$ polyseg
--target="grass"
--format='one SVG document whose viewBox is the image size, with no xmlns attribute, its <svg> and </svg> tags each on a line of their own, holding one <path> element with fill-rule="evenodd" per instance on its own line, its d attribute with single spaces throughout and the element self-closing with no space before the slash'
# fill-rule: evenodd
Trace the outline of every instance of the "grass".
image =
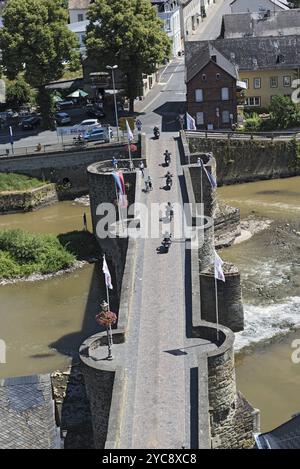
<svg viewBox="0 0 300 469">
<path fill-rule="evenodd" d="M 38 179 L 34 178 L 24 175 L 13 173 L 0 173 L 0 191 L 7 191 L 26 190 L 40 187 L 46 183 Z"/>
<path fill-rule="evenodd" d="M 33 274 L 49 274 L 54 273 L 72 266 L 76 260 L 87 260 L 92 257 L 99 257 L 101 253 L 99 246 L 94 237 L 91 233 L 85 231 L 81 232 L 76 231 L 56 236 L 46 234 L 34 234 L 23 231 L 19 229 L 0 230 L 0 279 L 11 279 L 19 277 L 26 277 Z"/>
</svg>

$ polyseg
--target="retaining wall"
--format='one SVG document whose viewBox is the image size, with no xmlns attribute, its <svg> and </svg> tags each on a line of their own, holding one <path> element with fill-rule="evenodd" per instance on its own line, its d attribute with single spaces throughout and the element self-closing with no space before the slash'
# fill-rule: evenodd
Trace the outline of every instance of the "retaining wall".
<svg viewBox="0 0 300 469">
<path fill-rule="evenodd" d="M 217 178 L 219 186 L 223 185 L 277 178 L 290 177 L 300 175 L 300 143 L 293 140 L 287 141 L 241 140 L 221 139 L 213 138 L 209 139 L 193 137 L 189 137 L 188 142 L 189 152 L 186 157 L 190 159 L 191 163 L 196 163 L 199 154 L 207 152 L 212 152 L 217 162 Z"/>
<path fill-rule="evenodd" d="M 56 190 L 55 184 L 46 184 L 40 187 L 23 191 L 10 191 L 0 192 L 0 213 L 5 213 L 23 211 L 27 211 L 43 207 L 50 204 L 58 201 L 58 198 Z"/>
</svg>

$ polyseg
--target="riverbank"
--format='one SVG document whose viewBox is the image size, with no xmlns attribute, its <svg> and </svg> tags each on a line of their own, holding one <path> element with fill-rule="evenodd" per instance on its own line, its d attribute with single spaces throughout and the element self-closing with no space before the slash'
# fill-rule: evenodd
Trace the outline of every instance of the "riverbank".
<svg viewBox="0 0 300 469">
<path fill-rule="evenodd" d="M 82 267 L 88 262 L 93 262 L 100 258 L 101 254 L 100 248 L 93 235 L 86 231 L 76 231 L 55 236 L 55 235 L 32 234 L 18 229 L 8 230 L 0 231 L 0 285 L 12 284 L 25 281 L 30 282 L 44 280 L 71 272 Z"/>
<path fill-rule="evenodd" d="M 219 196 L 226 202 L 241 209 L 242 225 L 248 232 L 249 219 L 258 224 L 271 221 L 264 229 L 254 234 L 250 238 L 223 250 L 220 255 L 226 261 L 236 263 L 241 274 L 245 320 L 245 331 L 236 334 L 235 340 L 236 360 L 236 370 L 238 387 L 252 404 L 261 410 L 262 431 L 267 431 L 281 424 L 290 418 L 292 414 L 300 411 L 299 389 L 300 385 L 300 367 L 291 361 L 293 339 L 300 339 L 300 223 L 299 218 L 300 177 L 274 180 L 218 188 Z"/>
</svg>

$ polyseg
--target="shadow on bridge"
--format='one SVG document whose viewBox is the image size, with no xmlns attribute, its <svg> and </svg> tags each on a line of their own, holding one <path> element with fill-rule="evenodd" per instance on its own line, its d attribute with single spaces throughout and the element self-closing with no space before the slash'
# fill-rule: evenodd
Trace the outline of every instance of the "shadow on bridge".
<svg viewBox="0 0 300 469">
<path fill-rule="evenodd" d="M 158 115 L 162 117 L 162 121 L 161 128 L 162 132 L 175 132 L 180 130 L 181 128 L 179 117 L 180 114 L 185 114 L 185 102 L 181 101 L 173 102 L 167 102 L 155 109 L 153 112 Z"/>
</svg>

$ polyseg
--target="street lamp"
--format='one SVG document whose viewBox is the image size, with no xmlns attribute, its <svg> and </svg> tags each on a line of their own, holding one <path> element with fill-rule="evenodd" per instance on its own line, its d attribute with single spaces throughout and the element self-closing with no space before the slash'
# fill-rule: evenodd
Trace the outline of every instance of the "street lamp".
<svg viewBox="0 0 300 469">
<path fill-rule="evenodd" d="M 96 320 L 99 325 L 106 327 L 107 331 L 108 351 L 108 353 L 107 360 L 111 360 L 113 359 L 112 352 L 113 340 L 112 335 L 112 331 L 111 326 L 117 322 L 117 318 L 116 314 L 111 311 L 110 310 L 109 303 L 105 300 L 103 300 L 100 305 L 101 307 L 101 311 L 96 316 Z"/>
<path fill-rule="evenodd" d="M 119 142 L 119 135 L 118 118 L 117 103 L 116 98 L 115 81 L 114 74 L 114 70 L 118 69 L 118 65 L 115 65 L 111 66 L 107 65 L 106 68 L 109 70 L 111 70 L 112 74 L 113 89 L 114 97 L 115 115 L 117 132 L 117 138 Z"/>
</svg>

